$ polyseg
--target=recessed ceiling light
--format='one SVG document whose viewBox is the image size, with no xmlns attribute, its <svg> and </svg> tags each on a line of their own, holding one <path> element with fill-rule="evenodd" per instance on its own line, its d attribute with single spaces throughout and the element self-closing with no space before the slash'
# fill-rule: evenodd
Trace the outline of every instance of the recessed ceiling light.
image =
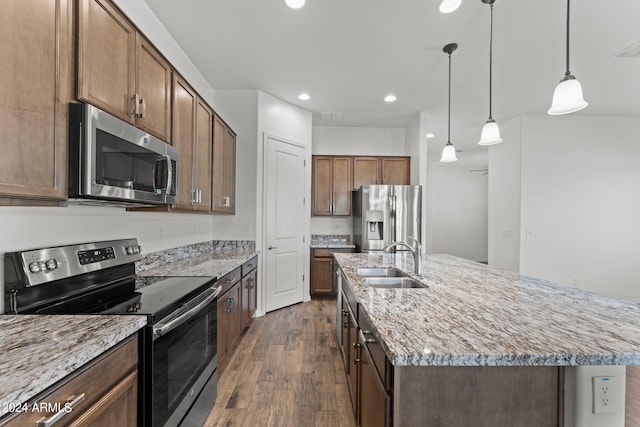
<svg viewBox="0 0 640 427">
<path fill-rule="evenodd" d="M 298 95 L 298 97 L 299 99 L 305 101 L 310 100 L 310 95 L 306 93 L 302 93 Z"/>
<path fill-rule="evenodd" d="M 427 133 L 426 136 L 426 138 L 431 139 L 435 137 L 436 136 L 432 133 Z"/>
<path fill-rule="evenodd" d="M 442 0 L 440 3 L 439 7 L 439 11 L 444 14 L 450 13 L 458 9 L 461 4 L 461 0 Z"/>
<path fill-rule="evenodd" d="M 389 94 L 384 99 L 384 101 L 390 103 L 396 101 L 396 99 L 397 99 L 395 95 Z"/>
<path fill-rule="evenodd" d="M 298 9 L 304 6 L 305 2 L 305 0 L 285 0 L 286 5 L 291 8 L 294 9 Z"/>
</svg>

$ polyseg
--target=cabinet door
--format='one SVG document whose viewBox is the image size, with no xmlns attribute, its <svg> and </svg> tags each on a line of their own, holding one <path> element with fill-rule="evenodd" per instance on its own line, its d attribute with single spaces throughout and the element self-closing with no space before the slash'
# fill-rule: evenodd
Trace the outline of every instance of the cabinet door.
<svg viewBox="0 0 640 427">
<path fill-rule="evenodd" d="M 235 213 L 235 158 L 236 144 L 235 135 L 222 120 L 216 115 L 214 115 L 213 144 L 213 163 L 212 186 L 212 211 L 218 213 L 226 213 L 231 214 Z"/>
<path fill-rule="evenodd" d="M 239 339 L 241 330 L 241 301 L 240 282 L 238 282 L 229 290 L 228 295 L 229 300 L 228 307 L 227 322 L 228 320 L 228 343 L 230 353 L 235 347 Z"/>
<path fill-rule="evenodd" d="M 171 96 L 172 70 L 171 66 L 153 46 L 138 32 L 136 47 L 136 93 L 139 97 L 139 115 L 136 119 L 137 127 L 167 142 L 171 142 Z"/>
<path fill-rule="evenodd" d="M 91 426 L 94 427 L 110 427 L 114 426 L 133 427 L 137 426 L 137 384 L 138 380 L 137 371 L 134 371 L 109 391 L 100 399 L 78 417 L 68 426 L 73 427 Z"/>
<path fill-rule="evenodd" d="M 248 276 L 243 277 L 241 283 L 241 330 L 247 328 L 251 320 L 251 315 L 249 307 L 251 279 L 250 275 L 246 275 Z"/>
<path fill-rule="evenodd" d="M 387 406 L 389 397 L 373 363 L 373 360 L 367 348 L 362 335 L 359 339 L 360 350 L 358 390 L 359 424 L 362 427 L 386 427 L 388 422 L 388 415 Z"/>
<path fill-rule="evenodd" d="M 196 97 L 195 93 L 182 78 L 174 75 L 173 96 L 173 144 L 179 151 L 178 192 L 178 201 L 175 207 L 185 209 L 193 209 L 193 184 L 192 180 L 194 131 L 195 125 L 195 115 Z"/>
<path fill-rule="evenodd" d="M 380 184 L 379 177 L 379 158 L 373 157 L 357 157 L 353 159 L 353 167 L 354 171 L 353 176 L 353 189 L 356 190 L 360 188 L 360 186 L 367 185 L 373 185 Z"/>
<path fill-rule="evenodd" d="M 257 270 L 253 270 L 250 274 L 249 305 L 250 321 L 252 321 L 257 309 Z"/>
<path fill-rule="evenodd" d="M 398 158 L 381 158 L 381 170 L 382 184 L 393 185 L 408 185 L 410 182 L 410 158 L 402 157 Z"/>
<path fill-rule="evenodd" d="M 359 410 L 357 399 L 358 364 L 361 358 L 360 355 L 360 345 L 357 334 L 358 334 L 357 323 L 353 314 L 347 304 L 348 316 L 348 335 L 349 339 L 348 344 L 349 348 L 348 369 L 347 383 L 348 383 L 353 410 L 357 421 Z"/>
<path fill-rule="evenodd" d="M 312 257 L 311 272 L 311 286 L 310 293 L 313 295 L 329 294 L 335 292 L 333 285 L 333 276 L 334 274 L 333 257 Z"/>
<path fill-rule="evenodd" d="M 78 98 L 88 102 L 132 124 L 135 122 L 133 96 L 135 88 L 135 30 L 126 18 L 113 6 L 105 0 L 79 0 L 78 52 Z"/>
<path fill-rule="evenodd" d="M 314 156 L 312 168 L 313 170 L 313 192 L 312 196 L 313 206 L 313 215 L 320 216 L 332 215 L 333 195 L 333 162 L 331 157 Z"/>
<path fill-rule="evenodd" d="M 65 199 L 67 194 L 66 173 L 69 86 L 70 76 L 70 50 L 72 1 L 64 0 L 5 0 L 1 2 L 0 25 L 0 55 L 3 59 L 0 64 L 2 83 L 0 90 L 0 144 L 2 151 L 0 158 L 0 197 L 12 198 Z"/>
<path fill-rule="evenodd" d="M 192 174 L 193 176 L 194 187 L 198 192 L 194 206 L 196 210 L 211 211 L 211 157 L 213 130 L 212 129 L 212 112 L 206 104 L 202 100 L 198 99 L 196 106 L 195 135 L 193 170 Z"/>
<path fill-rule="evenodd" d="M 353 173 L 352 170 L 352 159 L 347 157 L 335 157 L 333 160 L 332 184 L 333 194 L 333 215 L 347 216 L 351 215 L 351 194 L 353 185 L 352 180 Z"/>
</svg>

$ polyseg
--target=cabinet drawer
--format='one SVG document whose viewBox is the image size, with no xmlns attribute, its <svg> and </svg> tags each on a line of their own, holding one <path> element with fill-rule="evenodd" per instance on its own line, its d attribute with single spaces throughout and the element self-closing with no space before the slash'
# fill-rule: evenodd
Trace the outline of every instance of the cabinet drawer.
<svg viewBox="0 0 640 427">
<path fill-rule="evenodd" d="M 250 271 L 254 270 L 257 266 L 257 257 L 254 257 L 244 263 L 241 267 L 242 274 L 242 277 L 246 276 Z"/>
<path fill-rule="evenodd" d="M 81 415 L 111 389 L 136 368 L 138 359 L 137 333 L 126 341 L 112 349 L 105 354 L 90 362 L 77 373 L 71 374 L 68 378 L 61 381 L 34 398 L 29 403 L 29 412 L 21 413 L 15 417 L 0 421 L 0 425 L 33 425 L 40 420 L 50 418 L 55 413 L 37 412 L 31 412 L 32 404 L 37 403 L 46 403 L 52 406 L 59 403 L 59 409 L 64 410 L 66 402 L 77 400 L 78 402 L 69 413 L 64 415 L 59 421 L 64 424 Z"/>
<path fill-rule="evenodd" d="M 373 360 L 373 363 L 381 381 L 384 385 L 386 390 L 390 391 L 391 373 L 392 366 L 387 363 L 387 359 L 377 334 L 374 330 L 368 315 L 364 310 L 360 310 L 358 314 L 359 316 L 359 326 L 365 339 L 365 344 Z"/>
<path fill-rule="evenodd" d="M 238 267 L 231 271 L 221 278 L 218 282 L 222 288 L 220 295 L 224 294 L 226 292 L 236 283 L 240 280 L 241 276 L 241 266 Z"/>
<path fill-rule="evenodd" d="M 352 253 L 354 249 L 348 248 L 325 248 L 317 249 L 317 248 L 312 250 L 312 256 L 315 257 L 332 257 L 333 253 Z"/>
</svg>

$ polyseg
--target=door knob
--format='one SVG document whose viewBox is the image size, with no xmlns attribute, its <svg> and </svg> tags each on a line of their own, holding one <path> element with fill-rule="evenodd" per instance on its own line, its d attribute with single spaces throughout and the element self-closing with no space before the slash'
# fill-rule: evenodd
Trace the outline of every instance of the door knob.
<svg viewBox="0 0 640 427">
<path fill-rule="evenodd" d="M 268 246 L 268 250 L 277 249 L 277 247 L 273 246 L 269 245 L 271 246 Z"/>
</svg>

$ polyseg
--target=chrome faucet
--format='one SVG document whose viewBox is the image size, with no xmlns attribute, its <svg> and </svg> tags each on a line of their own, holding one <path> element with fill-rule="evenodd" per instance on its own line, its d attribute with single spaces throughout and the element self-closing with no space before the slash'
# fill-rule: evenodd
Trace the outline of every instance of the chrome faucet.
<svg viewBox="0 0 640 427">
<path fill-rule="evenodd" d="M 422 264 L 422 246 L 418 240 L 411 236 L 407 236 L 413 244 L 413 246 L 404 241 L 395 241 L 391 243 L 384 248 L 384 251 L 387 252 L 392 248 L 398 246 L 404 246 L 408 248 L 411 252 L 413 256 L 414 260 L 414 274 L 418 275 L 419 277 L 423 277 Z"/>
</svg>

